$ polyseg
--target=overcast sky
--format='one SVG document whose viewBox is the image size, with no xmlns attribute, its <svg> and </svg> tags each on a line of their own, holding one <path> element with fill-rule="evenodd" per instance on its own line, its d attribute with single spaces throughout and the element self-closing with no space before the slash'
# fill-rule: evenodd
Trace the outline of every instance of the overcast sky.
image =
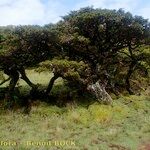
<svg viewBox="0 0 150 150">
<path fill-rule="evenodd" d="M 9 25 L 31 25 L 35 24 L 42 25 L 50 23 L 55 23 L 60 20 L 60 16 L 64 16 L 72 10 L 76 10 L 82 7 L 91 6 L 95 8 L 100 8 L 117 9 L 122 8 L 126 11 L 129 11 L 135 15 L 140 15 L 150 20 L 150 0 L 0 0 L 0 26 Z"/>
</svg>

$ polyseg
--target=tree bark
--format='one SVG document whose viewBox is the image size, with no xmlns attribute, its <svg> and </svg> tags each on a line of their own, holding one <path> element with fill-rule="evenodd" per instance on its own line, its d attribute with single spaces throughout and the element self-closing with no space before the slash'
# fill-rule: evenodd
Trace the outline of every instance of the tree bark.
<svg viewBox="0 0 150 150">
<path fill-rule="evenodd" d="M 0 83 L 0 85 L 1 85 L 10 80 L 10 77 L 6 79 Z"/>
<path fill-rule="evenodd" d="M 50 79 L 48 86 L 46 90 L 46 94 L 49 94 L 52 89 L 53 86 L 56 79 L 60 77 L 61 76 L 57 74 L 53 74 L 55 75 Z"/>
<path fill-rule="evenodd" d="M 134 62 L 131 62 L 131 63 L 128 70 L 126 77 L 126 89 L 129 93 L 131 95 L 135 94 L 134 93 L 131 88 L 130 79 L 136 65 Z"/>
<path fill-rule="evenodd" d="M 131 41 L 129 41 L 128 44 L 128 50 L 130 54 L 130 58 L 133 59 L 131 61 L 131 65 L 130 63 L 129 67 L 126 77 L 126 89 L 129 93 L 131 95 L 135 94 L 134 93 L 131 88 L 130 80 L 131 76 L 134 71 L 136 65 L 136 61 L 133 54 L 131 45 Z"/>
<path fill-rule="evenodd" d="M 109 95 L 105 89 L 105 85 L 100 83 L 98 80 L 95 84 L 88 85 L 87 90 L 94 94 L 98 101 L 105 104 L 111 104 L 112 103 L 112 99 L 110 95 Z"/>
<path fill-rule="evenodd" d="M 14 89 L 16 85 L 19 78 L 19 74 L 16 70 L 16 72 L 12 77 L 11 75 L 11 80 L 9 86 L 9 92 L 12 94 L 14 91 Z"/>
<path fill-rule="evenodd" d="M 10 79 L 11 79 L 10 82 L 7 93 L 5 95 L 6 108 L 12 109 L 14 104 L 14 97 L 13 96 L 15 87 L 19 78 L 19 72 L 18 74 L 17 70 L 13 70 L 13 71 L 8 70 L 5 72 L 9 73 L 6 75 L 9 75 Z"/>
<path fill-rule="evenodd" d="M 19 71 L 21 75 L 21 78 L 31 87 L 33 88 L 31 89 L 36 89 L 36 85 L 32 83 L 26 75 L 24 67 L 23 69 L 22 67 Z"/>
</svg>

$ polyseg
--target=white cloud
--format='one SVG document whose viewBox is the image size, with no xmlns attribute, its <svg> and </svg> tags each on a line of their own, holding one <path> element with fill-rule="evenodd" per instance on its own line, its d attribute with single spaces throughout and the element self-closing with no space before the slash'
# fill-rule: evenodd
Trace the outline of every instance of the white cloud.
<svg viewBox="0 0 150 150">
<path fill-rule="evenodd" d="M 150 6 L 147 6 L 147 7 L 140 9 L 139 10 L 137 15 L 139 15 L 144 16 L 147 20 L 148 18 L 150 22 L 150 12 L 149 14 L 150 10 Z"/>
<path fill-rule="evenodd" d="M 0 6 L 5 5 L 6 5 L 12 2 L 14 0 L 1 0 L 0 2 Z"/>
<path fill-rule="evenodd" d="M 150 20 L 149 12 L 150 6 L 147 0 L 148 5 L 144 4 L 143 0 L 121 0 L 123 1 L 119 0 L 85 0 L 85 1 L 80 3 L 76 5 L 75 9 L 80 9 L 78 8 L 89 6 L 93 6 L 95 8 L 99 8 L 116 9 L 122 8 L 126 11 L 129 11 L 135 15 L 141 15 L 146 18 L 149 18 Z"/>
<path fill-rule="evenodd" d="M 32 2 L 31 4 L 31 0 L 14 0 L 12 1 L 6 0 L 10 2 L 4 4 L 1 8 L 0 11 L 1 16 L 0 20 L 0 24 L 3 25 L 14 24 L 12 25 L 25 24 L 29 24 L 36 23 L 40 21 L 39 18 L 45 17 L 44 16 L 44 7 L 40 1 L 36 0 L 32 0 Z"/>
<path fill-rule="evenodd" d="M 119 1 L 121 0 L 87 0 L 83 2 L 77 5 L 79 6 L 76 7 L 84 7 L 89 5 L 90 6 L 94 6 L 96 8 L 100 7 L 101 8 L 107 8 L 111 9 L 126 8 L 128 10 L 132 10 L 130 9 L 135 8 L 138 3 L 139 0 L 125 0 L 121 2 Z"/>
<path fill-rule="evenodd" d="M 60 18 L 59 16 L 62 14 L 63 9 L 61 3 L 57 2 L 58 1 L 49 0 L 46 5 L 40 0 L 5 0 L 7 1 L 4 0 L 0 1 L 0 25 L 10 25 L 8 24 L 16 25 L 21 24 L 19 25 L 30 24 L 39 24 L 41 25 L 46 24 L 52 22 L 56 22 L 61 19 Z"/>
<path fill-rule="evenodd" d="M 149 13 L 149 6 L 148 5 L 144 6 L 145 4 L 140 0 L 89 0 L 80 0 L 82 1 L 76 0 L 77 1 L 69 0 L 0 0 L 0 25 L 6 25 L 13 24 L 11 25 L 37 24 L 42 25 L 47 24 L 51 22 L 54 23 L 60 20 L 60 16 L 64 16 L 66 14 L 71 10 L 76 9 L 78 9 L 82 7 L 91 6 L 93 5 L 96 8 L 100 7 L 101 8 L 116 9 L 121 8 L 125 8 L 126 11 L 130 11 L 131 13 L 141 15 L 145 17 L 146 18 L 150 18 Z M 141 1 L 143 4 L 141 7 Z"/>
<path fill-rule="evenodd" d="M 49 0 L 46 6 L 45 7 L 45 17 L 42 19 L 44 20 L 43 23 L 45 24 L 50 22 L 55 23 L 61 19 L 61 16 L 65 14 L 68 9 L 66 9 L 68 8 L 64 6 L 61 0 L 59 1 L 60 0 L 56 1 L 58 0 L 52 1 L 54 0 Z"/>
</svg>

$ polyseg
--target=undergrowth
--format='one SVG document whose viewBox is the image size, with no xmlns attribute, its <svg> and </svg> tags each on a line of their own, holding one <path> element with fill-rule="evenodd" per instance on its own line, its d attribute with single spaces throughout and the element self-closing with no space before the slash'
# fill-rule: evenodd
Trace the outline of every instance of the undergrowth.
<svg viewBox="0 0 150 150">
<path fill-rule="evenodd" d="M 0 120 L 1 124 L 0 129 L 0 141 L 15 141 L 19 143 L 23 143 L 27 141 L 41 141 L 70 140 L 75 141 L 75 146 L 71 147 L 63 146 L 64 147 L 57 146 L 45 147 L 42 149 L 90 149 L 111 150 L 116 148 L 120 149 L 131 150 L 137 150 L 144 142 L 148 142 L 150 139 L 150 113 L 149 109 L 150 105 L 150 99 L 147 95 L 143 95 L 139 96 L 126 96 L 115 99 L 112 106 L 102 105 L 95 103 L 87 107 L 78 106 L 73 108 L 69 106 L 60 108 L 56 106 L 50 106 L 46 103 L 42 102 L 38 102 L 38 104 L 33 106 L 29 115 L 24 114 L 19 110 L 14 112 L 5 110 L 6 111 L 1 111 L 1 115 Z M 23 144 L 18 144 L 18 146 L 14 146 L 15 149 L 39 149 L 42 147 L 36 146 L 27 146 Z M 10 146 L 0 147 L 6 149 Z"/>
<path fill-rule="evenodd" d="M 5 150 L 9 149 L 22 150 L 38 149 L 43 150 L 72 149 L 79 150 L 79 149 L 90 150 L 141 150 L 144 144 L 149 144 L 150 138 L 150 93 L 150 89 L 148 89 L 139 95 L 123 96 L 124 95 L 117 96 L 113 96 L 113 105 L 103 105 L 97 102 L 92 101 L 92 97 L 86 95 L 80 99 L 78 97 L 74 97 L 73 102 L 75 98 L 77 103 L 69 103 L 64 107 L 59 107 L 55 105 L 51 105 L 48 103 L 42 102 L 38 99 L 33 103 L 29 114 L 25 114 L 23 108 L 16 109 L 15 111 L 0 109 L 0 145 L 0 149 Z M 64 99 L 63 94 L 68 91 L 67 87 L 64 87 L 62 80 L 58 79 L 55 84 L 52 93 L 54 96 L 58 93 L 59 99 Z M 30 72 L 29 76 L 35 83 L 37 79 L 41 84 L 44 83 L 43 86 L 47 83 L 46 79 L 44 78 L 44 74 L 40 74 L 43 78 L 41 80 L 35 77 L 37 73 L 34 74 L 33 71 L 28 71 Z M 49 146 L 37 146 L 35 142 L 34 145 L 27 145 L 26 142 L 28 141 L 39 142 L 52 142 L 53 144 Z M 18 85 L 20 88 L 20 93 L 24 94 L 28 94 L 29 90 L 27 86 L 25 86 L 22 80 Z M 71 141 L 76 144 L 70 145 L 65 145 L 63 146 L 54 142 L 60 142 L 62 141 Z M 17 145 L 5 146 L 1 144 L 3 142 L 10 142 L 17 142 Z"/>
</svg>

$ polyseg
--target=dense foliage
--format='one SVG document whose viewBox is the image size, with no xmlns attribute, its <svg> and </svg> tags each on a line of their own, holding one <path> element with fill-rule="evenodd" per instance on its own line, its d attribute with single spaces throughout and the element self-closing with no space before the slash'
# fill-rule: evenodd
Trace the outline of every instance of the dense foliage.
<svg viewBox="0 0 150 150">
<path fill-rule="evenodd" d="M 40 66 L 37 71 L 39 72 L 44 71 L 49 71 L 53 72 L 54 76 L 52 77 L 50 81 L 47 89 L 47 93 L 49 93 L 51 90 L 55 80 L 60 77 L 67 81 L 67 85 L 71 88 L 75 88 L 79 90 L 82 90 L 87 87 L 90 77 L 91 74 L 89 66 L 82 61 L 79 62 L 75 61 L 70 61 L 66 59 L 54 59 L 50 61 L 47 60 L 47 61 L 40 63 Z"/>
<path fill-rule="evenodd" d="M 150 57 L 144 51 L 144 49 L 140 49 L 141 46 L 149 44 L 146 42 L 149 38 L 149 34 L 148 34 L 150 26 L 149 27 L 149 22 L 141 17 L 137 16 L 133 16 L 128 11 L 127 13 L 120 9 L 119 11 L 114 10 L 86 8 L 84 8 L 78 11 L 73 11 L 68 15 L 63 18 L 65 20 L 57 24 L 60 34 L 60 40 L 67 55 L 72 59 L 83 60 L 90 64 L 93 72 L 94 82 L 100 78 L 103 79 L 103 77 L 109 80 L 109 88 L 111 85 L 113 90 L 115 87 L 113 79 L 116 75 L 118 79 L 118 74 L 123 66 L 127 66 L 128 70 L 125 76 L 127 90 L 131 93 L 130 85 L 129 80 L 131 75 L 134 70 L 135 66 L 139 65 L 139 61 L 144 61 L 147 63 L 146 59 Z M 126 57 L 123 57 L 122 53 L 126 55 Z"/>
<path fill-rule="evenodd" d="M 131 87 L 130 79 L 137 74 L 142 77 L 148 77 L 149 73 L 150 58 L 150 49 L 149 45 L 150 37 L 150 24 L 147 19 L 145 19 L 140 16 L 133 16 L 130 12 L 125 12 L 121 9 L 117 10 L 95 9 L 88 7 L 87 8 L 83 8 L 77 11 L 73 11 L 69 14 L 63 17 L 61 21 L 56 24 L 50 24 L 43 27 L 37 26 L 9 26 L 0 28 L 0 68 L 4 73 L 8 75 L 11 80 L 6 98 L 12 99 L 13 91 L 20 76 L 34 89 L 38 88 L 26 77 L 25 69 L 31 67 L 36 67 L 40 62 L 40 70 L 45 69 L 51 71 L 55 74 L 50 81 L 45 94 L 49 94 L 52 88 L 54 82 L 59 76 L 71 83 L 67 85 L 76 87 L 76 89 L 85 89 L 89 86 L 97 92 L 103 90 L 105 96 L 109 94 L 105 92 L 105 88 L 109 91 L 117 94 L 122 91 L 125 87 L 130 94 L 134 93 Z M 100 84 L 94 84 L 99 82 Z"/>
</svg>

